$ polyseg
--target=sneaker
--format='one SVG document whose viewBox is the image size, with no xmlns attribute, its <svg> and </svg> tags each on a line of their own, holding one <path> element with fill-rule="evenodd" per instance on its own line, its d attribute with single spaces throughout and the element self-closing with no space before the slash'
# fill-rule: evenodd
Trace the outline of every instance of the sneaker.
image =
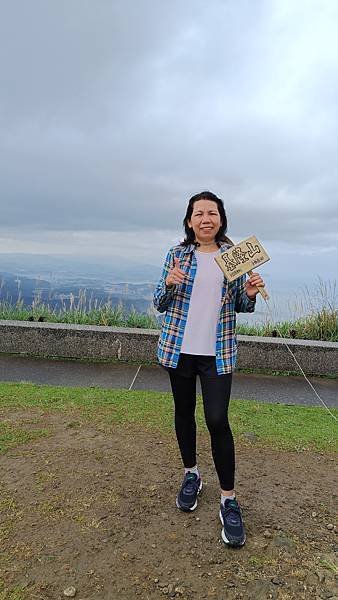
<svg viewBox="0 0 338 600">
<path fill-rule="evenodd" d="M 186 473 L 179 492 L 176 499 L 176 506 L 181 510 L 187 512 L 195 510 L 197 506 L 197 497 L 200 492 L 202 488 L 202 482 L 201 478 L 194 473 Z"/>
<path fill-rule="evenodd" d="M 219 516 L 223 526 L 221 536 L 224 543 L 230 546 L 237 547 L 244 545 L 246 537 L 240 506 L 236 499 L 228 499 L 222 504 L 221 504 Z"/>
</svg>

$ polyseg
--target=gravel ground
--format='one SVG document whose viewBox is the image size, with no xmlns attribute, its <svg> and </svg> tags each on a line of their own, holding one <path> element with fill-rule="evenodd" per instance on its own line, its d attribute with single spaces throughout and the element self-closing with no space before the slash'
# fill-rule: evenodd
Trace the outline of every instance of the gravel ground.
<svg viewBox="0 0 338 600">
<path fill-rule="evenodd" d="M 221 527 L 218 516 L 219 492 L 206 433 L 199 436 L 199 462 L 204 483 L 197 510 L 189 515 L 181 512 L 175 507 L 175 496 L 182 477 L 182 471 L 174 437 L 132 426 L 88 423 L 80 413 L 67 414 L 48 411 L 6 409 L 1 412 L 2 421 L 18 425 L 29 432 L 46 427 L 48 435 L 14 448 L 0 457 L 0 555 L 1 600 L 16 598 L 9 592 L 19 585 L 24 591 L 22 598 L 49 600 L 75 596 L 78 600 L 131 600 L 136 597 L 147 600 L 162 598 L 233 600 L 239 598 L 259 600 L 268 599 L 318 600 L 338 598 L 335 586 L 336 529 L 333 522 L 337 486 L 333 476 L 334 456 L 308 452 L 294 453 L 257 447 L 255 441 L 237 444 L 237 494 L 242 506 L 247 530 L 247 544 L 241 549 L 228 549 L 220 540 Z"/>
</svg>

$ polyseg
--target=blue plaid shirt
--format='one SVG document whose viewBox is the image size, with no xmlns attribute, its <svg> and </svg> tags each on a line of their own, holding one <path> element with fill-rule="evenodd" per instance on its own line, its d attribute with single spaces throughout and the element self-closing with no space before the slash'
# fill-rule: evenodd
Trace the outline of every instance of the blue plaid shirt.
<svg viewBox="0 0 338 600">
<path fill-rule="evenodd" d="M 187 319 L 191 295 L 197 268 L 197 262 L 195 254 L 195 246 L 192 244 L 186 247 L 178 245 L 170 249 L 165 260 L 161 277 L 154 293 L 154 306 L 160 312 L 165 313 L 158 345 L 158 360 L 163 366 L 175 368 L 177 367 Z M 236 312 L 253 312 L 255 307 L 255 301 L 248 298 L 245 289 L 245 276 L 243 276 L 230 283 L 224 278 L 222 293 L 221 308 L 216 333 L 216 343 L 215 352 L 217 373 L 220 375 L 232 372 L 235 366 L 237 351 L 237 343 L 235 331 L 236 323 Z M 184 283 L 167 288 L 165 281 L 170 270 L 174 265 L 174 257 L 180 258 L 180 267 L 186 274 Z M 224 244 L 220 247 L 220 253 L 228 249 L 230 245 Z"/>
</svg>

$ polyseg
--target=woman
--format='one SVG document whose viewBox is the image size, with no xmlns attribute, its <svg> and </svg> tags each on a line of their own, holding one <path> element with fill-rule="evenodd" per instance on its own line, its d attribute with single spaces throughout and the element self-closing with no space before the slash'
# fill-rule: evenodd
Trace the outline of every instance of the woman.
<svg viewBox="0 0 338 600">
<path fill-rule="evenodd" d="M 176 506 L 183 511 L 193 511 L 197 506 L 197 497 L 202 488 L 202 480 L 196 460 L 196 426 L 195 417 L 196 395 L 196 376 L 200 377 L 205 417 L 211 440 L 212 454 L 221 489 L 220 517 L 222 524 L 222 539 L 227 545 L 242 546 L 245 542 L 245 533 L 241 511 L 234 491 L 235 459 L 234 442 L 228 419 L 228 408 L 230 397 L 232 377 L 236 359 L 235 312 L 254 312 L 257 285 L 264 285 L 262 278 L 256 273 L 246 280 L 245 275 L 228 284 L 214 258 L 217 254 L 229 248 L 233 244 L 226 236 L 227 220 L 222 200 L 210 192 L 203 192 L 191 198 L 183 221 L 186 235 L 182 243 L 170 249 L 166 257 L 162 274 L 154 295 L 154 305 L 159 312 L 165 312 L 158 348 L 158 360 L 169 372 L 175 407 L 175 431 L 185 470 L 183 481 L 176 499 Z"/>
</svg>

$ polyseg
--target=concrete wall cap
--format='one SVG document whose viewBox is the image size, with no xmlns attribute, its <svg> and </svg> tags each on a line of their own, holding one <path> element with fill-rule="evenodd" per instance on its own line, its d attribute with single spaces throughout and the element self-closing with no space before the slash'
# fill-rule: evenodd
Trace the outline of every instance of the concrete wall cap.
<svg viewBox="0 0 338 600">
<path fill-rule="evenodd" d="M 63 323 L 43 322 L 30 321 L 8 320 L 0 320 L 0 327 L 7 326 L 9 327 L 20 328 L 49 329 L 60 330 L 81 331 L 96 332 L 100 332 L 134 334 L 147 335 L 152 334 L 159 335 L 159 330 L 153 329 L 132 328 L 122 327 L 101 326 Z"/>
<path fill-rule="evenodd" d="M 44 329 L 74 331 L 93 332 L 100 332 L 116 334 L 147 336 L 159 336 L 159 330 L 153 329 L 132 328 L 122 327 L 100 326 L 62 323 L 9 320 L 0 320 L 0 327 L 11 327 L 20 329 L 33 329 L 40 330 Z M 338 342 L 334 342 L 314 340 L 308 340 L 288 338 L 269 337 L 241 335 L 239 334 L 237 338 L 239 342 L 244 342 L 247 344 L 262 344 L 281 345 L 286 343 L 291 346 L 314 347 L 318 347 L 330 349 L 338 349 Z"/>
<path fill-rule="evenodd" d="M 314 347 L 317 346 L 323 348 L 323 347 L 335 349 L 338 349 L 338 342 L 323 341 L 319 340 L 296 339 L 292 338 L 288 338 L 268 337 L 258 336 L 238 335 L 237 337 L 238 341 L 245 341 L 246 343 L 250 342 L 256 344 L 261 342 L 275 344 L 285 344 L 286 341 L 289 346 L 310 346 Z"/>
</svg>

